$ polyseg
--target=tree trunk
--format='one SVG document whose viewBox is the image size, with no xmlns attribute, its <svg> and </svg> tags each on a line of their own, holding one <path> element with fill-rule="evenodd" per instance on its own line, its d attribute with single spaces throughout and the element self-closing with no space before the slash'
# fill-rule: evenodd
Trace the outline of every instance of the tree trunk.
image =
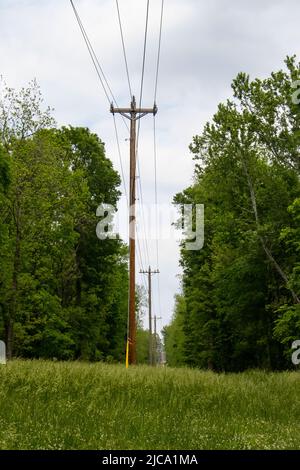
<svg viewBox="0 0 300 470">
<path fill-rule="evenodd" d="M 241 158 L 245 175 L 246 177 L 251 199 L 252 207 L 254 214 L 256 224 L 258 233 L 259 240 L 265 253 L 267 257 L 274 267 L 285 283 L 286 288 L 290 291 L 292 296 L 295 303 L 300 303 L 300 300 L 297 294 L 288 285 L 289 280 L 287 276 L 283 270 L 273 256 L 271 252 L 266 245 L 265 241 L 260 234 L 260 223 L 258 213 L 256 198 L 255 191 L 253 185 L 244 157 L 241 152 Z"/>
<path fill-rule="evenodd" d="M 13 323 L 11 318 L 9 318 L 6 324 L 5 330 L 6 342 L 6 355 L 8 360 L 10 360 L 12 358 L 12 354 L 13 348 L 12 349 L 13 335 Z"/>
<path fill-rule="evenodd" d="M 9 316 L 6 327 L 7 356 L 8 359 L 11 359 L 13 355 L 13 346 L 14 328 L 14 324 L 17 310 L 18 296 L 18 279 L 20 267 L 20 246 L 21 242 L 20 223 L 20 207 L 17 198 L 17 204 L 15 217 L 16 229 L 16 238 L 14 259 L 12 279 L 12 293 L 10 305 Z"/>
</svg>

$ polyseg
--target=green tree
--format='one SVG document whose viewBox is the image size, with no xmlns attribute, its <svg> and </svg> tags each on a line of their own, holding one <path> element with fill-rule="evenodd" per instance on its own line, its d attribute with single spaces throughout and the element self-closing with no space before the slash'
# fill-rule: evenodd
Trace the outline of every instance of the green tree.
<svg viewBox="0 0 300 470">
<path fill-rule="evenodd" d="M 3 145 L 7 150 L 10 173 L 10 183 L 5 192 L 0 193 L 2 222 L 0 239 L 2 256 L 0 266 L 0 326 L 5 332 L 8 356 L 16 355 L 28 357 L 56 357 L 61 359 L 80 358 L 91 360 L 107 359 L 123 360 L 125 352 L 128 280 L 127 269 L 127 247 L 119 240 L 99 240 L 96 235 L 96 226 L 99 220 L 96 215 L 96 208 L 103 202 L 116 206 L 120 194 L 118 188 L 120 179 L 106 155 L 103 142 L 86 128 L 45 128 L 53 123 L 48 110 L 41 112 L 41 97 L 37 85 L 33 84 L 18 94 L 9 89 L 0 105 L 1 111 L 0 125 Z M 1 158 L 1 181 L 5 182 L 6 168 Z"/>
<path fill-rule="evenodd" d="M 175 306 L 173 315 L 171 323 L 163 329 L 164 344 L 166 356 L 167 364 L 174 367 L 183 365 L 186 363 L 185 350 L 186 352 L 185 346 L 187 345 L 186 341 L 187 339 L 185 335 L 185 327 L 184 323 L 186 319 L 187 312 L 186 311 L 185 298 L 181 295 L 175 295 Z"/>
<path fill-rule="evenodd" d="M 5 212 L 9 211 L 10 221 L 8 224 L 10 226 L 9 235 L 7 242 L 3 248 L 3 268 L 7 270 L 5 275 L 6 281 L 10 281 L 10 286 L 3 281 L 5 294 L 8 298 L 6 304 L 3 315 L 5 325 L 8 357 L 12 356 L 13 329 L 18 307 L 19 285 L 19 278 L 21 262 L 20 256 L 21 244 L 21 212 L 20 201 L 22 197 L 22 192 L 28 181 L 26 176 L 17 172 L 21 169 L 22 163 L 18 168 L 18 163 L 16 163 L 16 173 L 13 167 L 15 163 L 14 155 L 19 152 L 21 155 L 28 139 L 41 129 L 55 124 L 50 115 L 50 109 L 42 110 L 42 99 L 40 91 L 34 80 L 27 88 L 22 88 L 20 92 L 16 92 L 14 89 L 5 87 L 2 83 L 1 91 L 0 108 L 0 129 L 1 143 L 10 154 L 11 179 L 12 179 L 6 205 L 2 200 L 2 206 Z M 7 264 L 9 258 L 13 261 Z"/>
<path fill-rule="evenodd" d="M 187 251 L 184 243 L 181 248 L 181 261 L 183 268 L 183 294 L 186 306 L 182 329 L 185 339 L 181 358 L 183 363 L 220 370 L 242 370 L 248 367 L 278 368 L 287 366 L 283 353 L 284 339 L 278 334 L 278 319 L 283 305 L 287 305 L 287 311 L 296 311 L 299 303 L 298 254 L 292 250 L 286 255 L 285 243 L 291 243 L 291 224 L 296 231 L 300 220 L 292 219 L 290 209 L 298 199 L 300 190 L 299 179 L 298 132 L 299 108 L 292 103 L 293 81 L 299 77 L 299 66 L 293 58 L 286 61 L 288 72 L 273 73 L 268 79 L 251 81 L 247 75 L 240 73 L 233 83 L 234 98 L 219 106 L 211 123 L 206 124 L 201 135 L 195 136 L 190 147 L 196 163 L 194 185 L 176 196 L 175 202 L 180 205 L 187 203 L 205 203 L 205 246 L 200 252 Z"/>
</svg>

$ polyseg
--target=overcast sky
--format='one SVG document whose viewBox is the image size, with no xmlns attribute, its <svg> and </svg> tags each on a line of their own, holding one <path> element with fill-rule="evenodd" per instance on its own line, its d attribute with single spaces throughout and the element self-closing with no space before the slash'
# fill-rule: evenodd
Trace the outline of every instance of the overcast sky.
<svg viewBox="0 0 300 470">
<path fill-rule="evenodd" d="M 158 198 L 160 203 L 171 204 L 173 196 L 191 183 L 194 166 L 188 148 L 193 136 L 201 131 L 205 122 L 211 118 L 219 102 L 231 96 L 230 83 L 239 71 L 245 71 L 252 77 L 263 77 L 282 67 L 286 55 L 299 54 L 300 34 L 299 30 L 300 0 L 165 0 L 165 10 L 157 103 L 159 108 L 157 119 L 158 169 Z M 68 0 L 0 0 L 0 71 L 9 86 L 17 88 L 24 86 L 34 77 L 40 85 L 46 104 L 55 108 L 54 115 L 59 125 L 89 126 L 105 142 L 107 155 L 114 163 L 115 168 L 120 170 L 112 120 L 106 99 L 92 65 Z M 115 0 L 73 0 L 76 6 L 120 107 L 129 105 L 129 95 L 122 52 Z M 140 84 L 146 0 L 119 0 L 133 91 L 138 97 Z M 154 313 L 162 315 L 161 327 L 171 319 L 174 302 L 174 294 L 179 291 L 180 282 L 179 253 L 178 244 L 175 239 L 159 241 L 161 310 L 158 305 L 157 280 L 153 280 L 153 293 Z M 152 204 L 154 200 L 153 117 L 148 116 L 142 119 L 139 148 L 140 174 L 144 204 Z M 153 106 L 155 70 L 161 0 L 150 0 L 149 31 L 143 105 Z M 128 181 L 129 150 L 126 129 L 121 119 L 117 117 L 125 175 Z M 150 263 L 153 269 L 157 267 L 155 244 L 149 243 L 149 261 L 144 244 L 141 240 L 143 267 Z M 126 207 L 124 197 L 120 205 L 120 213 L 125 215 Z M 168 227 L 168 220 L 163 220 L 163 226 Z M 125 239 L 126 228 L 122 232 Z"/>
</svg>

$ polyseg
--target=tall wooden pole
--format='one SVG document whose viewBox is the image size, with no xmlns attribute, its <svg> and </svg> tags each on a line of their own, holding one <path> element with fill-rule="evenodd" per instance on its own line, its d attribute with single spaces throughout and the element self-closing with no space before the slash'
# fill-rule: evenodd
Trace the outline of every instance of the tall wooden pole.
<svg viewBox="0 0 300 470">
<path fill-rule="evenodd" d="M 130 124 L 130 181 L 129 212 L 129 330 L 128 334 L 129 360 L 129 364 L 136 364 L 136 322 L 135 299 L 135 244 L 136 222 L 135 210 L 136 192 L 136 114 L 134 111 L 135 105 L 135 101 L 132 102 L 132 110 Z"/>
<path fill-rule="evenodd" d="M 111 107 L 111 111 L 113 114 L 118 113 L 130 120 L 130 174 L 129 217 L 129 315 L 129 328 L 127 341 L 128 355 L 128 363 L 132 365 L 136 364 L 136 315 L 135 282 L 135 246 L 136 224 L 135 202 L 136 200 L 136 121 L 147 114 L 151 114 L 155 115 L 157 112 L 157 106 L 154 104 L 153 108 L 137 108 L 135 97 L 133 96 L 130 108 L 115 108 L 112 103 Z"/>
<path fill-rule="evenodd" d="M 153 344 L 152 323 L 152 280 L 151 278 L 153 274 L 158 274 L 160 270 L 156 270 L 152 271 L 150 265 L 147 271 L 140 271 L 141 274 L 147 274 L 148 276 L 148 303 L 149 325 L 149 365 L 153 365 L 155 364 L 153 351 Z"/>
</svg>

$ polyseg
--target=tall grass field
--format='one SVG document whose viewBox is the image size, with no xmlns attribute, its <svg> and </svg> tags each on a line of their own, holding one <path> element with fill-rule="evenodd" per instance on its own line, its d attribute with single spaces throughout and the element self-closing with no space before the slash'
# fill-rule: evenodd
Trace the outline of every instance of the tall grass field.
<svg viewBox="0 0 300 470">
<path fill-rule="evenodd" d="M 0 449 L 7 449 L 161 449 L 300 449 L 300 377 L 298 372 L 268 373 L 254 371 L 238 374 L 217 374 L 188 369 L 136 367 L 126 370 L 124 366 L 116 365 L 48 362 L 44 361 L 13 361 L 4 366 L 0 366 Z"/>
</svg>

